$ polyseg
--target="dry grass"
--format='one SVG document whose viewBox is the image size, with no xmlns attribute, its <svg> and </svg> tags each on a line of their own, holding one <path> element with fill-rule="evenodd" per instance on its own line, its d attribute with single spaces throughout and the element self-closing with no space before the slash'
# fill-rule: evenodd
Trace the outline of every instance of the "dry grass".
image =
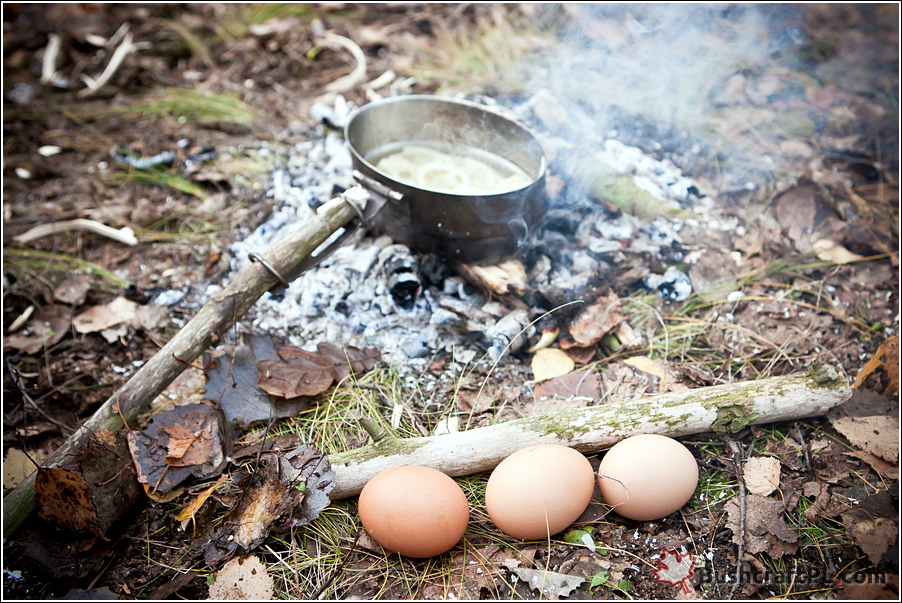
<svg viewBox="0 0 902 603">
<path fill-rule="evenodd" d="M 514 93 L 526 83 L 526 74 L 521 64 L 532 54 L 549 47 L 553 42 L 549 34 L 537 28 L 537 20 L 530 14 L 534 9 L 493 4 L 475 6 L 474 22 L 451 15 L 440 15 L 432 18 L 435 40 L 410 41 L 411 47 L 405 51 L 417 57 L 410 69 L 411 74 L 423 80 L 437 82 L 440 93 L 469 92 L 488 89 L 503 93 Z"/>
</svg>

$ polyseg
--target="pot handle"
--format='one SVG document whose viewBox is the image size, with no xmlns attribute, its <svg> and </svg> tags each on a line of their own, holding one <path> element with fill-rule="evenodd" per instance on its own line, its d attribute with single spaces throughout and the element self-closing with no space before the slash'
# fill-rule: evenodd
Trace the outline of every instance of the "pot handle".
<svg viewBox="0 0 902 603">
<path fill-rule="evenodd" d="M 352 174 L 354 179 L 372 193 L 387 200 L 399 202 L 403 199 L 403 194 L 394 190 L 382 183 L 364 174 L 357 169 L 354 169 Z"/>
</svg>

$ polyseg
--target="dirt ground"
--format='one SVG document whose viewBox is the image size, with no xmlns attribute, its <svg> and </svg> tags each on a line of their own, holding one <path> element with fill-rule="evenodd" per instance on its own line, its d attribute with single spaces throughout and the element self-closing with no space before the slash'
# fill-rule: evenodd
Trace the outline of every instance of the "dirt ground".
<svg viewBox="0 0 902 603">
<path fill-rule="evenodd" d="M 518 542 L 497 530 L 484 511 L 485 474 L 461 481 L 473 507 L 464 545 L 432 561 L 398 558 L 363 538 L 354 499 L 337 502 L 309 525 L 271 536 L 255 550 L 276 580 L 276 596 L 292 599 L 335 598 L 847 598 L 898 598 L 899 49 L 897 5 L 804 5 L 774 8 L 762 35 L 776 48 L 791 47 L 793 63 L 765 64 L 710 82 L 703 119 L 652 112 L 654 102 L 610 109 L 621 141 L 676 166 L 711 192 L 721 217 L 739 225 L 732 233 L 698 220 L 681 235 L 721 250 L 685 267 L 694 284 L 738 283 L 742 295 L 730 301 L 699 295 L 675 302 L 639 286 L 649 258 L 628 256 L 594 293 L 622 304 L 624 320 L 647 337 L 637 348 L 617 350 L 600 338 L 571 352 L 597 382 L 594 404 L 628 400 L 636 395 L 806 372 L 815 361 L 835 367 L 856 388 L 852 399 L 829 415 L 682 438 L 699 463 L 702 484 L 687 507 L 657 523 L 621 519 L 595 500 L 576 524 L 591 541 Z M 324 136 L 325 126 L 309 116 L 314 103 L 335 103 L 325 88 L 354 67 L 349 52 L 320 42 L 324 31 L 355 40 L 367 57 L 365 77 L 342 96 L 359 107 L 368 102 L 367 84 L 392 69 L 393 83 L 406 93 L 462 92 L 511 104 L 528 100 L 530 53 L 550 55 L 564 41 L 642 53 L 637 19 L 628 8 L 607 13 L 583 12 L 577 5 L 335 4 L 261 5 L 21 4 L 3 5 L 4 119 L 3 210 L 4 494 L 56 448 L 196 313 L 205 287 L 229 275 L 233 258 L 229 246 L 267 220 L 272 210 L 271 173 L 298 141 Z M 225 556 L 210 564 L 203 551 L 238 489 L 229 483 L 197 512 L 195 539 L 173 517 L 216 479 L 209 476 L 170 502 L 144 497 L 101 538 L 33 518 L 14 534 L 3 533 L 3 598 L 204 598 Z M 422 378 L 432 393 L 404 391 L 425 434 L 447 413 L 430 410 L 430 400 L 452 398 L 474 427 L 548 411 L 532 387 L 530 356 L 523 353 L 506 358 L 490 376 L 494 404 L 479 406 L 478 385 L 492 364 L 477 365 L 468 383 L 440 378 L 455 362 L 437 355 Z M 40 224 L 84 218 L 135 233 L 134 247 L 80 228 L 24 242 L 16 239 Z M 107 329 L 82 328 L 78 317 L 121 296 L 143 309 L 140 322 L 113 321 Z M 655 579 L 656 564 L 666 548 L 691 552 L 697 562 L 694 576 L 675 586 Z M 739 487 L 746 459 L 777 459 L 771 490 Z M 548 195 L 562 203 L 576 188 L 552 161 Z M 532 117 L 538 129 L 575 118 L 537 103 Z M 103 71 L 126 42 L 137 46 L 104 83 Z M 739 31 L 751 15 L 737 9 L 716 16 Z M 147 170 L 133 160 L 173 153 L 167 167 Z M 532 570 L 556 587 L 540 593 L 528 586 Z M 187 291 L 184 298 L 162 306 L 148 303 L 170 291 Z M 181 391 L 196 390 L 201 371 L 188 370 Z M 612 199 L 596 199 L 614 217 L 624 210 Z M 60 49 L 52 66 L 44 64 L 55 39 Z M 724 279 L 723 264 L 742 260 Z M 714 53 L 728 48 L 712 34 Z M 561 326 L 575 334 L 575 315 Z"/>
</svg>

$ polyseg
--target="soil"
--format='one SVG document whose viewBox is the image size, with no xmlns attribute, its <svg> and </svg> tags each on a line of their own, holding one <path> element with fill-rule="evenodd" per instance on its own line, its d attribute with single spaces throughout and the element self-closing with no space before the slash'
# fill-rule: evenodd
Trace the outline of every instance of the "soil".
<svg viewBox="0 0 902 603">
<path fill-rule="evenodd" d="M 549 53 L 548 41 L 527 26 L 589 39 L 620 48 L 630 11 L 603 16 L 565 8 L 481 5 L 331 4 L 262 8 L 256 5 L 4 4 L 3 290 L 4 384 L 3 404 L 4 492 L 13 450 L 41 463 L 195 313 L 208 284 L 220 282 L 232 270 L 229 246 L 266 221 L 272 209 L 269 173 L 297 140 L 322 136 L 326 127 L 309 116 L 314 103 L 335 100 L 322 89 L 351 70 L 348 52 L 317 44 L 321 28 L 357 40 L 368 59 L 365 82 L 393 69 L 398 81 L 414 76 L 407 93 L 427 94 L 454 89 L 507 102 L 529 97 L 523 89 L 511 89 L 480 64 L 453 63 L 469 32 L 506 31 Z M 697 387 L 804 371 L 815 361 L 834 366 L 857 385 L 851 417 L 898 418 L 899 240 L 898 7 L 894 5 L 804 5 L 786 14 L 774 10 L 768 36 L 799 36 L 792 69 L 762 66 L 719 83 L 706 133 L 638 110 L 614 107 L 607 123 L 624 143 L 675 165 L 715 194 L 722 216 L 735 218 L 743 231 L 726 233 L 701 221 L 681 232 L 684 241 L 704 241 L 724 254 L 685 267 L 694 283 L 716 283 L 737 253 L 749 278 L 740 301 L 719 305 L 699 296 L 677 302 L 658 296 L 635 328 L 657 329 L 659 323 L 705 325 L 685 351 L 665 357 L 674 386 Z M 451 587 L 424 561 L 381 557 L 352 537 L 338 546 L 344 564 L 318 583 L 333 598 L 541 598 L 502 564 L 516 557 L 527 567 L 586 578 L 581 587 L 552 594 L 572 598 L 854 598 L 898 598 L 898 457 L 882 456 L 834 426 L 840 415 L 744 428 L 726 438 L 710 434 L 682 440 L 698 461 L 707 497 L 717 491 L 716 476 L 730 476 L 732 494 L 720 501 L 698 495 L 680 512 L 654 523 L 625 520 L 594 501 L 577 525 L 593 527 L 596 552 L 572 543 L 526 544 L 504 537 L 483 513 L 471 513 L 466 548 L 457 548 L 441 562 L 465 578 Z M 34 517 L 14 535 L 3 534 L 3 598 L 40 599 L 87 594 L 94 597 L 206 599 L 213 570 L 201 554 L 229 497 L 201 508 L 193 535 L 172 518 L 191 496 L 205 489 L 197 482 L 179 503 L 141 502 L 102 537 L 80 534 Z M 490 365 L 477 365 L 465 388 L 453 378 L 452 358 L 438 354 L 422 378 L 430 389 L 405 392 L 427 434 L 446 413 L 432 409 L 431 401 L 453 397 L 473 428 L 545 410 L 531 389 L 529 354 L 507 356 L 489 376 Z M 781 460 L 779 492 L 759 497 L 775 504 L 793 526 L 756 525 L 739 550 L 727 502 L 736 498 L 737 467 L 729 441 L 746 457 L 765 456 Z M 71 318 L 121 296 L 141 306 L 170 290 L 186 294 L 165 308 L 165 320 L 115 333 L 79 332 Z M 659 377 L 623 363 L 624 356 L 599 343 L 577 364 L 593 367 L 600 383 L 595 403 L 614 402 L 659 389 Z M 192 155 L 212 148 L 217 159 L 180 172 L 197 193 L 144 181 L 110 154 L 117 147 L 147 158 L 171 150 L 180 166 Z M 160 91 L 201 90 L 223 95 L 251 111 L 251 118 L 228 122 L 182 105 L 158 111 L 133 109 Z M 23 244 L 14 239 L 40 224 L 84 218 L 135 231 L 139 243 L 132 247 L 76 229 Z M 699 565 L 684 589 L 655 580 L 655 563 L 667 547 L 692 550 Z M 628 258 L 596 295 L 611 294 L 626 305 L 639 292 L 645 257 Z M 93 95 L 83 96 L 86 75 L 97 78 L 126 34 L 140 46 Z M 552 160 L 549 193 L 558 205 L 578 192 Z M 53 35 L 61 39 L 56 76 L 42 83 L 42 61 Z M 863 537 L 864 519 L 848 519 L 852 506 L 886 525 L 885 538 Z M 273 536 L 255 552 L 274 565 L 289 538 Z M 843 571 L 886 580 L 866 591 L 838 576 Z M 315 598 L 316 589 L 293 590 L 287 581 L 276 588 L 285 598 Z M 479 406 L 475 385 L 487 377 L 493 404 Z M 342 94 L 357 107 L 369 102 L 363 84 Z M 561 118 L 535 110 L 532 124 L 540 129 Z M 309 547 L 332 547 L 298 527 Z M 356 514 L 354 499 L 335 503 L 348 516 Z M 479 561 L 499 583 L 468 570 Z M 741 8 L 719 16 L 743 24 Z M 200 371 L 187 371 L 185 390 L 200 379 Z M 737 562 L 746 577 L 734 591 Z M 794 582 L 773 575 L 781 567 Z"/>
</svg>

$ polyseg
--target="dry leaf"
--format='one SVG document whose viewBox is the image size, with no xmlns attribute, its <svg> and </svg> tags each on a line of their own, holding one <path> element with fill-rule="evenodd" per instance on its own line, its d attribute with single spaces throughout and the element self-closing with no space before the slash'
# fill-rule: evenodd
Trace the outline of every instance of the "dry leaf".
<svg viewBox="0 0 902 603">
<path fill-rule="evenodd" d="M 170 436 L 167 446 L 167 455 L 165 458 L 167 464 L 174 466 L 185 466 L 181 461 L 185 454 L 191 446 L 197 439 L 197 434 L 178 426 L 167 428 L 161 428 L 166 434 Z"/>
<path fill-rule="evenodd" d="M 14 488 L 24 481 L 27 477 L 37 469 L 36 465 L 32 462 L 31 458 L 22 451 L 17 449 L 10 449 L 3 461 L 2 467 L 3 473 L 3 484 L 4 488 Z"/>
<path fill-rule="evenodd" d="M 516 574 L 520 579 L 525 581 L 532 589 L 537 590 L 545 597 L 555 597 L 568 596 L 586 580 L 582 577 L 541 570 L 534 570 L 522 567 L 520 561 L 512 559 L 506 559 L 502 564 Z"/>
<path fill-rule="evenodd" d="M 798 549 L 798 534 L 783 520 L 784 505 L 778 500 L 749 493 L 746 499 L 746 511 L 744 537 L 743 539 L 740 530 L 741 515 L 739 501 L 735 498 L 728 501 L 725 506 L 727 513 L 727 525 L 733 533 L 733 544 L 745 543 L 746 551 L 751 554 L 766 552 L 775 560 L 785 554 L 794 554 Z"/>
<path fill-rule="evenodd" d="M 658 391 L 663 392 L 667 391 L 668 386 L 672 384 L 668 382 L 667 371 L 664 365 L 660 360 L 656 360 L 646 357 L 637 356 L 629 358 L 623 360 L 624 363 L 637 369 L 655 376 L 659 378 L 658 387 Z"/>
<path fill-rule="evenodd" d="M 181 522 L 181 526 L 184 531 L 189 520 L 191 521 L 193 526 L 196 528 L 194 518 L 195 514 L 203 505 L 214 491 L 226 481 L 228 475 L 221 475 L 217 482 L 207 489 L 196 496 L 194 499 L 184 506 L 175 519 Z"/>
<path fill-rule="evenodd" d="M 895 542 L 898 531 L 898 526 L 894 520 L 886 518 L 878 518 L 862 517 L 853 512 L 842 515 L 844 524 L 855 542 L 868 557 L 875 567 L 879 565 L 884 555 Z"/>
<path fill-rule="evenodd" d="M 598 378 L 594 370 L 580 370 L 571 372 L 565 375 L 548 380 L 536 386 L 534 390 L 534 394 L 537 401 L 546 398 L 568 399 L 575 398 L 583 398 L 586 402 L 599 399 L 600 389 Z"/>
<path fill-rule="evenodd" d="M 349 345 L 344 352 L 330 344 L 322 343 L 317 346 L 317 353 L 310 352 L 291 346 L 283 346 L 277 351 L 282 360 L 265 360 L 258 362 L 258 386 L 271 395 L 289 399 L 304 396 L 314 396 L 327 390 L 334 381 L 340 381 L 352 372 L 359 373 L 373 368 L 381 359 L 379 352 L 374 348 L 359 349 Z"/>
<path fill-rule="evenodd" d="M 248 426 L 256 422 L 293 416 L 310 407 L 305 397 L 292 400 L 281 399 L 270 396 L 258 386 L 258 362 L 265 360 L 276 360 L 278 356 L 275 345 L 269 337 L 250 336 L 234 348 L 221 348 L 204 354 L 204 373 L 207 380 L 204 397 L 217 403 L 225 414 L 232 429 L 236 430 L 242 426 Z"/>
<path fill-rule="evenodd" d="M 38 514 L 48 521 L 82 532 L 98 532 L 98 523 L 97 512 L 89 486 L 78 473 L 66 469 L 56 468 L 38 468 L 35 484 L 35 496 Z"/>
<path fill-rule="evenodd" d="M 540 350 L 534 355 L 531 363 L 535 381 L 539 382 L 565 375 L 574 369 L 575 364 L 572 358 L 560 349 L 554 348 L 545 348 Z"/>
<path fill-rule="evenodd" d="M 623 320 L 621 312 L 621 299 L 612 291 L 606 296 L 598 298 L 594 303 L 579 314 L 569 327 L 570 334 L 577 343 L 582 346 L 593 346 L 606 334 L 617 329 Z"/>
<path fill-rule="evenodd" d="M 857 261 L 862 260 L 863 256 L 854 253 L 849 251 L 844 247 L 828 239 L 822 239 L 813 243 L 812 248 L 820 260 L 837 264 L 848 264 Z"/>
<path fill-rule="evenodd" d="M 259 469 L 253 474 L 242 473 L 233 475 L 233 483 L 245 493 L 237 498 L 216 536 L 207 545 L 204 551 L 204 557 L 208 564 L 218 562 L 235 551 L 238 546 L 251 551 L 267 538 L 272 528 L 277 525 L 283 528 L 300 527 L 313 522 L 330 502 L 329 495 L 334 486 L 334 473 L 327 457 L 311 446 L 306 444 L 286 454 L 268 453 L 264 455 Z"/>
<path fill-rule="evenodd" d="M 844 456 L 855 457 L 866 463 L 876 472 L 884 478 L 895 479 L 899 479 L 899 468 L 869 453 L 861 451 L 854 451 L 850 452 L 843 452 Z"/>
<path fill-rule="evenodd" d="M 885 352 L 885 344 L 881 344 L 873 356 L 858 373 L 851 387 L 858 390 L 866 377 L 872 373 L 884 363 L 881 360 Z"/>
<path fill-rule="evenodd" d="M 269 600 L 273 597 L 274 591 L 273 579 L 268 573 L 265 566 L 255 555 L 243 559 L 235 558 L 226 563 L 217 573 L 215 578 L 209 589 L 210 600 L 253 600 L 262 601 Z"/>
<path fill-rule="evenodd" d="M 147 484 L 158 494 L 166 494 L 190 475 L 203 479 L 218 475 L 227 461 L 227 454 L 225 447 L 231 445 L 223 439 L 222 411 L 200 404 L 191 404 L 164 411 L 154 416 L 151 425 L 141 431 L 131 431 L 127 434 L 129 450 L 138 474 L 137 478 L 140 483 Z M 167 431 L 182 434 L 186 432 L 198 435 L 178 459 L 171 457 L 169 453 L 172 438 Z M 176 443 L 175 448 L 181 447 Z"/>
<path fill-rule="evenodd" d="M 86 278 L 75 275 L 69 277 L 54 290 L 53 294 L 54 300 L 73 306 L 80 306 L 84 301 L 87 293 L 90 289 L 91 285 L 90 281 Z"/>
<path fill-rule="evenodd" d="M 99 428 L 77 452 L 64 461 L 65 465 L 52 468 L 39 468 L 35 477 L 35 504 L 38 514 L 46 520 L 69 528 L 75 531 L 88 532 L 103 538 L 108 530 L 124 518 L 140 494 L 140 488 L 136 480 L 135 469 L 128 454 L 125 434 Z"/>
<path fill-rule="evenodd" d="M 138 304 L 123 297 L 118 297 L 105 306 L 93 306 L 73 319 L 73 325 L 78 333 L 90 333 L 103 331 L 124 323 L 128 323 L 134 318 Z"/>
<path fill-rule="evenodd" d="M 780 464 L 778 460 L 772 457 L 752 457 L 747 460 L 743 469 L 743 478 L 746 486 L 750 493 L 763 496 L 767 496 L 779 488 L 780 478 Z"/>
<path fill-rule="evenodd" d="M 185 489 L 184 487 L 178 487 L 173 489 L 165 494 L 161 494 L 154 492 L 153 487 L 147 484 L 141 484 L 142 487 L 146 495 L 155 502 L 160 503 L 169 503 L 179 498 L 184 493 Z"/>
<path fill-rule="evenodd" d="M 888 397 L 895 396 L 899 391 L 899 352 L 898 335 L 893 335 L 887 339 L 884 343 L 886 354 L 883 366 L 887 377 L 887 384 L 884 390 L 883 394 Z"/>
<path fill-rule="evenodd" d="M 647 357 L 637 356 L 624 359 L 623 362 L 626 364 L 644 372 L 657 376 L 659 379 L 664 380 L 666 375 L 665 370 L 662 364 L 659 360 L 654 360 Z"/>
<path fill-rule="evenodd" d="M 855 417 L 844 417 L 837 419 L 832 422 L 834 428 L 849 440 L 855 447 L 873 454 L 893 464 L 898 464 L 899 452 L 899 423 L 897 418 L 887 415 L 877 415 L 879 416 Z"/>
<path fill-rule="evenodd" d="M 63 305 L 51 305 L 40 308 L 38 312 L 29 318 L 21 332 L 9 334 L 3 337 L 3 347 L 17 349 L 26 354 L 35 354 L 45 348 L 51 348 L 65 337 L 72 322 L 72 309 Z"/>
</svg>

